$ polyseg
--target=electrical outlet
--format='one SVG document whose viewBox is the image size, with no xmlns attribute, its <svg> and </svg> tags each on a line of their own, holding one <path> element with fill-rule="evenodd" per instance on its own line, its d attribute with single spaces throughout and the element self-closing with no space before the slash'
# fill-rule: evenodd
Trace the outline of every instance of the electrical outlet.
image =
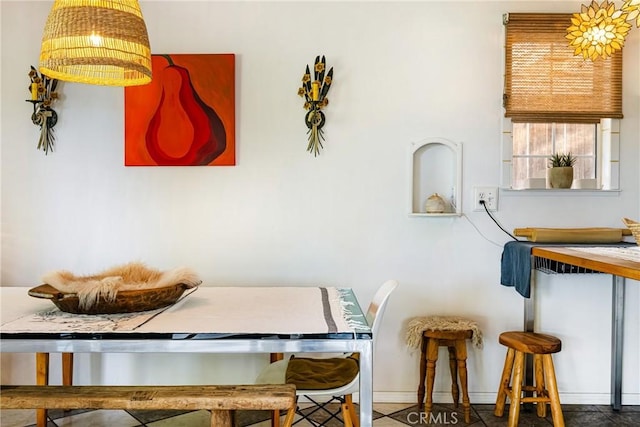
<svg viewBox="0 0 640 427">
<path fill-rule="evenodd" d="M 486 208 L 490 211 L 498 211 L 498 187 L 474 187 L 474 211 L 484 211 L 485 207 L 479 202 L 484 201 Z"/>
</svg>

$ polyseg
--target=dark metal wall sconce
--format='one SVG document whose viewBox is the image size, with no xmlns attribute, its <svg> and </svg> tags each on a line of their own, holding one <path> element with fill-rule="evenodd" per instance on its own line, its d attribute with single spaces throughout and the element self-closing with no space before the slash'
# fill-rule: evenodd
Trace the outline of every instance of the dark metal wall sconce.
<svg viewBox="0 0 640 427">
<path fill-rule="evenodd" d="M 322 142 L 324 139 L 322 127 L 324 126 L 326 119 L 324 114 L 321 110 L 328 105 L 328 99 L 326 96 L 331 86 L 333 75 L 333 66 L 325 75 L 326 65 L 325 57 L 316 56 L 314 67 L 314 78 L 312 82 L 308 64 L 302 79 L 302 87 L 299 88 L 298 95 L 305 98 L 304 108 L 308 111 L 305 117 L 305 123 L 308 129 L 308 142 L 307 151 L 313 152 L 315 158 L 318 154 L 323 147 Z"/>
<path fill-rule="evenodd" d="M 31 117 L 32 123 L 40 127 L 41 132 L 37 149 L 44 150 L 46 155 L 50 150 L 53 151 L 55 138 L 54 140 L 53 128 L 56 124 L 58 120 L 57 113 L 51 108 L 51 104 L 59 97 L 56 91 L 58 80 L 50 78 L 43 74 L 39 73 L 35 67 L 31 66 L 29 73 L 30 82 L 29 91 L 32 98 L 25 101 L 33 104 L 33 112 Z"/>
</svg>

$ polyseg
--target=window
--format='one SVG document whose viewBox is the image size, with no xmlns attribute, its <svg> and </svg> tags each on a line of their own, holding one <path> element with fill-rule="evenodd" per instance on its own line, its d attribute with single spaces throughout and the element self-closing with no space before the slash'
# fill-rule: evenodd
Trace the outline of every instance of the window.
<svg viewBox="0 0 640 427">
<path fill-rule="evenodd" d="M 576 162 L 574 166 L 574 179 L 597 179 L 597 126 L 592 124 L 556 123 L 513 123 L 512 131 L 513 145 L 513 167 L 512 188 L 529 188 L 533 185 L 531 179 L 545 179 L 548 160 L 551 155 L 558 152 L 565 153 L 570 153 L 576 157 Z"/>
<path fill-rule="evenodd" d="M 543 188 L 549 156 L 557 152 L 570 152 L 578 158 L 574 168 L 574 179 L 591 180 L 600 188 L 618 188 L 612 181 L 618 174 L 611 174 L 613 160 L 617 163 L 617 153 L 610 151 L 618 146 L 611 143 L 611 119 L 622 119 L 622 54 L 615 55 L 606 60 L 589 61 L 574 55 L 565 38 L 567 28 L 570 24 L 571 14 L 528 14 L 518 13 L 505 15 L 505 84 L 503 98 L 506 119 L 504 123 L 503 162 L 509 173 L 503 173 L 503 187 L 519 188 Z"/>
</svg>

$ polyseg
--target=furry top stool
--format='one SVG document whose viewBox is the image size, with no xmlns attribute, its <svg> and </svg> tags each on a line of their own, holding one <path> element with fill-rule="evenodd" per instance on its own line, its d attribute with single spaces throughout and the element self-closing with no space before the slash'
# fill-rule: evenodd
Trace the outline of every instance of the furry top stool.
<svg viewBox="0 0 640 427">
<path fill-rule="evenodd" d="M 466 359 L 467 357 L 466 340 L 471 339 L 475 346 L 479 348 L 482 346 L 482 334 L 477 322 L 460 317 L 452 316 L 428 316 L 413 318 L 408 324 L 406 337 L 409 347 L 421 348 L 419 385 L 418 390 L 418 405 L 421 406 L 425 398 L 425 376 L 426 378 L 426 400 L 424 410 L 428 418 L 433 408 L 433 400 L 432 396 L 436 365 L 439 347 L 443 346 L 447 347 L 449 354 L 449 362 L 452 384 L 451 389 L 454 405 L 457 409 L 460 397 L 460 391 L 458 387 L 458 377 L 462 394 L 462 403 L 465 422 L 470 424 L 470 401 L 468 395 Z"/>
</svg>

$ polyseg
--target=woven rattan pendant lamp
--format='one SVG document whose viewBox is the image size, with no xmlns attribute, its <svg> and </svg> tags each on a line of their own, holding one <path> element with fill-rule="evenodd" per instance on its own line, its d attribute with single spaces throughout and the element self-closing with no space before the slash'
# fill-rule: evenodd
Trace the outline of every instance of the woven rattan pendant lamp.
<svg viewBox="0 0 640 427">
<path fill-rule="evenodd" d="M 146 26 L 137 0 L 55 0 L 44 29 L 40 59 L 40 71 L 49 77 L 64 81 L 113 86 L 133 86 L 146 84 L 151 81 L 151 51 Z"/>
</svg>

